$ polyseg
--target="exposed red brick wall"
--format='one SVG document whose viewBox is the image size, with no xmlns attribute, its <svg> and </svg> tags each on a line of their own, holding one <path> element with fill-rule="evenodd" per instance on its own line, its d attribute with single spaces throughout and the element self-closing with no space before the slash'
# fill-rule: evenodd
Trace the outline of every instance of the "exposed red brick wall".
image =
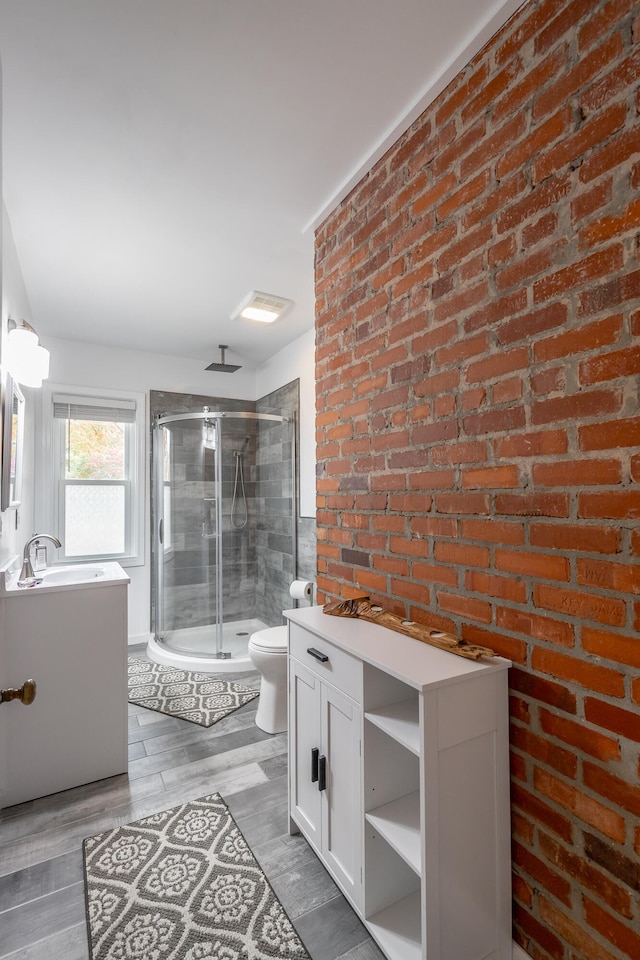
<svg viewBox="0 0 640 960">
<path fill-rule="evenodd" d="M 317 312 L 318 600 L 367 594 L 396 612 L 490 646 L 514 661 L 511 677 L 515 939 L 538 960 L 605 960 L 640 957 L 640 487 L 640 265 L 638 258 L 640 223 L 640 3 L 629 0 L 530 0 L 383 157 L 317 231 Z"/>
</svg>

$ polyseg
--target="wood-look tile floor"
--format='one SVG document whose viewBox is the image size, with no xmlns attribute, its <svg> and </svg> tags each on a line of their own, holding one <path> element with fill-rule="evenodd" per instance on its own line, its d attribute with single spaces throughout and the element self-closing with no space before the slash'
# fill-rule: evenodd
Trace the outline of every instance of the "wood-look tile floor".
<svg viewBox="0 0 640 960">
<path fill-rule="evenodd" d="M 221 793 L 307 948 L 312 960 L 384 960 L 383 956 L 302 836 L 289 836 L 287 806 L 286 734 L 269 736 L 254 724 L 257 699 L 208 729 L 129 704 L 129 773 L 4 809 L 0 814 L 0 957 L 10 960 L 88 960 L 81 845 L 85 837 L 216 791 Z M 244 680 L 246 674 L 226 678 Z"/>
</svg>

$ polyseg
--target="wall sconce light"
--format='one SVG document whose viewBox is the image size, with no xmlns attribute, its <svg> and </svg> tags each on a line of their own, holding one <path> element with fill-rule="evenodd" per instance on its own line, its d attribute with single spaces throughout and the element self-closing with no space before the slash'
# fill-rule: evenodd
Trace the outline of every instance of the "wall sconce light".
<svg viewBox="0 0 640 960">
<path fill-rule="evenodd" d="M 282 317 L 292 304 L 291 300 L 258 291 L 251 291 L 231 314 L 230 320 L 241 318 L 270 323 Z"/>
<path fill-rule="evenodd" d="M 9 319 L 9 328 L 7 346 L 7 366 L 14 380 L 25 386 L 34 387 L 41 387 L 44 379 L 48 378 L 50 354 L 48 350 L 39 344 L 37 333 L 30 324 L 23 320 L 19 321 Z"/>
</svg>

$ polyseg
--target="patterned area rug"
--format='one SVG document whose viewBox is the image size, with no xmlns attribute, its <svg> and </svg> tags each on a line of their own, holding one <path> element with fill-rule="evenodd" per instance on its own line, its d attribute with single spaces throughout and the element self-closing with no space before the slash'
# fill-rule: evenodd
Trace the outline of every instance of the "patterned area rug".
<svg viewBox="0 0 640 960">
<path fill-rule="evenodd" d="M 220 795 L 214 794 L 86 839 L 83 844 L 86 908 L 91 960 L 267 960 L 309 960 L 309 956 Z"/>
<path fill-rule="evenodd" d="M 181 670 L 165 665 L 153 663 L 141 658 L 129 657 L 128 662 L 128 701 L 152 710 L 208 727 L 222 719 L 259 695 L 259 681 L 252 687 L 219 678 L 214 675 Z"/>
</svg>

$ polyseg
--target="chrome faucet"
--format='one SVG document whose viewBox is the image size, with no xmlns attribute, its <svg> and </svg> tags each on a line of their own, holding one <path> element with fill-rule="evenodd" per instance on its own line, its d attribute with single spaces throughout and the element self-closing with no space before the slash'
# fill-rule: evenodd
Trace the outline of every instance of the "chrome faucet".
<svg viewBox="0 0 640 960">
<path fill-rule="evenodd" d="M 21 585 L 30 580 L 34 579 L 34 573 L 30 555 L 32 545 L 40 540 L 49 540 L 58 548 L 63 547 L 60 541 L 57 537 L 45 534 L 34 534 L 25 544 L 23 552 L 23 563 L 21 572 L 17 583 Z"/>
</svg>

